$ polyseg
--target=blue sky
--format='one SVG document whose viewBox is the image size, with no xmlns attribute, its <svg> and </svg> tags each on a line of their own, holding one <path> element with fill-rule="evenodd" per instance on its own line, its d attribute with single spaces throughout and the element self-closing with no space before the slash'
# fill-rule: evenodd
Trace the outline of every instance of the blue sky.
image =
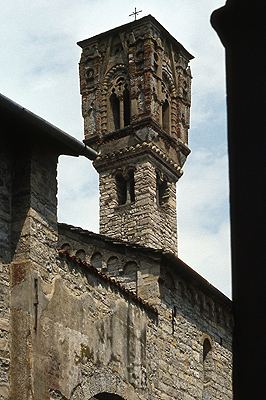
<svg viewBox="0 0 266 400">
<path fill-rule="evenodd" d="M 228 183 L 224 59 L 224 50 L 209 22 L 211 11 L 225 4 L 223 0 L 164 0 L 146 0 L 145 4 L 138 0 L 133 3 L 126 0 L 63 0 L 52 1 L 48 0 L 3 0 L 1 4 L 0 25 L 1 38 L 0 49 L 1 93 L 49 121 L 79 139 L 83 140 L 83 124 L 79 89 L 78 66 L 80 50 L 76 42 L 131 21 L 128 15 L 136 8 L 143 11 L 140 16 L 151 14 L 196 58 L 190 62 L 193 76 L 192 92 L 191 128 L 189 132 L 189 145 L 192 151 L 184 168 L 184 175 L 178 183 L 178 213 L 179 257 L 227 295 L 231 296 L 230 269 Z M 98 177 L 89 161 L 82 158 L 61 157 L 59 169 L 59 220 L 94 231 L 98 232 Z"/>
</svg>

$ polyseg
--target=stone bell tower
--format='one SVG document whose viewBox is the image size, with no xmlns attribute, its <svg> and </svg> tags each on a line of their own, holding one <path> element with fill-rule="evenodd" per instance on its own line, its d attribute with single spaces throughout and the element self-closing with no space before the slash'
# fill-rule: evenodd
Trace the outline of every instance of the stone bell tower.
<svg viewBox="0 0 266 400">
<path fill-rule="evenodd" d="M 85 143 L 99 152 L 100 156 L 95 160 L 94 165 L 99 174 L 100 184 L 100 233 L 153 248 L 163 248 L 177 254 L 177 248 L 176 183 L 182 174 L 182 167 L 190 151 L 188 147 L 188 135 L 191 99 L 191 74 L 188 62 L 194 57 L 150 15 L 114 29 L 77 43 L 82 49 L 80 65 L 80 81 L 82 100 L 82 111 L 85 122 Z"/>
</svg>

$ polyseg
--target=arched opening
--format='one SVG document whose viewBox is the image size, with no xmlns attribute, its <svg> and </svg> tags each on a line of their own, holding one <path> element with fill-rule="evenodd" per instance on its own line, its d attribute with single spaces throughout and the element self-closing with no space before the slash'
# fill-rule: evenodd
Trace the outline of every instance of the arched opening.
<svg viewBox="0 0 266 400">
<path fill-rule="evenodd" d="M 132 261 L 125 263 L 124 269 L 123 280 L 123 285 L 128 289 L 136 293 L 137 287 L 137 271 L 138 267 L 136 262 Z"/>
<path fill-rule="evenodd" d="M 61 247 L 62 250 L 66 250 L 66 251 L 70 252 L 71 248 L 69 243 L 64 243 Z"/>
<path fill-rule="evenodd" d="M 76 251 L 76 257 L 82 260 L 83 261 L 87 260 L 86 259 L 86 253 L 84 249 L 80 249 Z"/>
<path fill-rule="evenodd" d="M 169 199 L 168 186 L 167 180 L 163 178 L 159 172 L 157 175 L 157 204 L 162 207 L 162 206 L 166 205 Z"/>
<path fill-rule="evenodd" d="M 169 134 L 170 134 L 170 106 L 168 100 L 165 100 L 162 107 L 162 126 L 165 131 Z"/>
<path fill-rule="evenodd" d="M 96 268 L 100 270 L 101 270 L 102 266 L 102 254 L 99 252 L 97 252 L 93 254 L 91 258 L 91 264 Z"/>
<path fill-rule="evenodd" d="M 116 181 L 117 196 L 118 200 L 118 204 L 121 205 L 131 203 L 135 201 L 135 190 L 134 185 L 135 187 L 134 178 L 134 172 L 133 170 L 129 170 L 126 174 L 121 173 L 123 172 L 118 172 L 115 177 Z"/>
<path fill-rule="evenodd" d="M 120 75 L 112 80 L 110 78 L 111 87 L 109 93 L 109 101 L 108 124 L 110 131 L 121 129 L 126 126 L 130 125 L 131 109 L 130 94 L 130 87 L 129 83 L 124 75 Z"/>
<path fill-rule="evenodd" d="M 118 274 L 118 269 L 119 265 L 118 258 L 115 256 L 113 256 L 109 258 L 107 262 L 107 266 L 108 274 L 112 275 L 113 276 Z"/>
<path fill-rule="evenodd" d="M 119 395 L 105 392 L 104 393 L 100 393 L 96 395 L 92 398 L 89 400 L 95 400 L 93 399 L 102 400 L 126 400 L 120 396 Z"/>
<path fill-rule="evenodd" d="M 206 384 L 210 383 L 212 379 L 213 367 L 214 367 L 213 362 L 212 352 L 212 348 L 210 340 L 207 338 L 206 337 L 203 343 L 203 383 Z"/>
<path fill-rule="evenodd" d="M 125 204 L 127 199 L 127 183 L 122 174 L 123 173 L 117 173 L 115 178 L 116 180 L 116 188 L 117 192 L 118 204 L 121 205 Z"/>
<path fill-rule="evenodd" d="M 119 100 L 115 93 L 114 92 L 114 88 L 113 91 L 110 97 L 110 102 L 112 110 L 113 119 L 114 127 L 115 130 L 120 129 L 120 107 Z"/>
</svg>

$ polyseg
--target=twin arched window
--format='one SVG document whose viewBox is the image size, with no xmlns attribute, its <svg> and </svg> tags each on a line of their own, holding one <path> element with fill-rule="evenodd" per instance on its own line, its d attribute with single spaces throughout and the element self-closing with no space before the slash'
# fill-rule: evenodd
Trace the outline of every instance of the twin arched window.
<svg viewBox="0 0 266 400">
<path fill-rule="evenodd" d="M 126 126 L 130 125 L 130 92 L 127 84 L 124 77 L 119 77 L 116 81 L 112 88 L 110 98 L 109 97 L 110 104 L 112 121 L 111 130 L 116 130 L 124 128 Z"/>
</svg>

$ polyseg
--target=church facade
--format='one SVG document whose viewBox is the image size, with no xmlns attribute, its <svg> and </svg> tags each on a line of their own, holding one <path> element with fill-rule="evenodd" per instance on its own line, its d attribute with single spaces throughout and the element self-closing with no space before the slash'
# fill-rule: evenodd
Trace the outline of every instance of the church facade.
<svg viewBox="0 0 266 400">
<path fill-rule="evenodd" d="M 1 129 L 0 186 L 1 191 L 0 214 L 1 239 L 0 250 L 1 297 L 0 386 L 0 399 L 100 400 L 197 399 L 232 399 L 232 302 L 177 257 L 176 185 L 189 152 L 188 143 L 189 113 L 191 98 L 191 75 L 189 62 L 193 57 L 151 15 L 78 43 L 82 50 L 80 65 L 80 80 L 85 131 L 85 140 L 82 144 L 29 112 L 20 112 L 19 106 L 6 99 L 1 99 L 1 113 L 4 123 Z M 57 222 L 56 197 L 57 188 L 56 175 L 57 160 L 60 154 L 83 155 L 93 160 L 100 179 L 100 235 Z"/>
</svg>

